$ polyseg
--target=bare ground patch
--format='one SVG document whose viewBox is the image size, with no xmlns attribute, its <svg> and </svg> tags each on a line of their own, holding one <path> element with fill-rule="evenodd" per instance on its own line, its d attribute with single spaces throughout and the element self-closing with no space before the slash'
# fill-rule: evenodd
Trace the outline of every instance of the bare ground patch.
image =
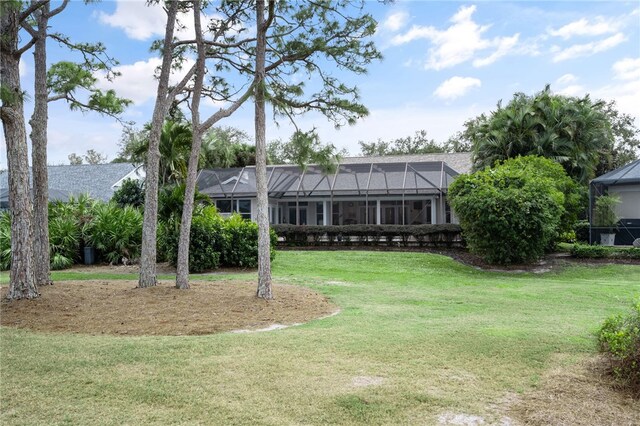
<svg viewBox="0 0 640 426">
<path fill-rule="evenodd" d="M 233 281 L 217 282 L 191 281 L 191 290 L 177 290 L 172 281 L 162 281 L 155 287 L 137 290 L 135 281 L 64 281 L 51 286 L 40 287 L 41 297 L 35 300 L 1 301 L 0 322 L 2 326 L 22 328 L 46 332 L 123 335 L 201 335 L 243 329 L 260 329 L 276 324 L 290 325 L 302 323 L 331 314 L 337 310 L 325 297 L 307 288 L 285 285 L 274 285 L 275 300 L 267 301 L 255 297 L 256 284 L 252 282 Z M 5 285 L 0 290 L 3 295 L 7 289 Z"/>
<path fill-rule="evenodd" d="M 551 370 L 543 377 L 540 388 L 523 396 L 509 407 L 508 411 L 510 416 L 517 420 L 517 424 L 534 425 L 612 425 L 620 426 L 640 424 L 640 401 L 632 399 L 631 395 L 619 389 L 607 371 L 608 363 L 600 357 L 595 357 L 573 367 L 560 367 Z"/>
</svg>

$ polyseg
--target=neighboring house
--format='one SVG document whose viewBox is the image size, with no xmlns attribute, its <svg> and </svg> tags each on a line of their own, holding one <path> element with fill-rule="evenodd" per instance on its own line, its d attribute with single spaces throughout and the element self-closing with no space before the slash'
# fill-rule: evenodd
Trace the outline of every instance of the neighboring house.
<svg viewBox="0 0 640 426">
<path fill-rule="evenodd" d="M 640 238 L 640 159 L 594 179 L 590 182 L 591 217 L 593 217 L 593 211 L 595 204 L 595 199 L 601 195 L 616 195 L 620 198 L 620 202 L 616 207 L 616 214 L 620 219 L 615 240 L 615 245 L 631 245 L 636 238 Z M 591 233 L 591 242 L 599 241 L 599 233 L 602 231 L 594 227 Z"/>
<path fill-rule="evenodd" d="M 471 172 L 471 155 L 467 153 L 344 158 L 333 173 L 326 174 L 317 165 L 310 165 L 304 170 L 292 165 L 267 166 L 270 223 L 275 224 L 324 225 L 373 224 L 437 224 L 457 222 L 446 201 L 447 188 L 458 174 Z M 198 177 L 198 190 L 213 199 L 219 211 L 224 215 L 237 212 L 246 218 L 256 219 L 256 193 L 255 166 L 241 168 L 202 170 Z"/>
<path fill-rule="evenodd" d="M 143 167 L 128 163 L 109 163 L 94 165 L 70 165 L 48 166 L 49 196 L 49 201 L 60 200 L 66 201 L 71 196 L 76 197 L 83 194 L 87 194 L 93 199 L 105 201 L 110 200 L 115 190 L 119 188 L 126 179 L 144 179 L 144 172 Z M 8 209 L 8 174 L 6 170 L 0 172 L 0 209 Z"/>
</svg>

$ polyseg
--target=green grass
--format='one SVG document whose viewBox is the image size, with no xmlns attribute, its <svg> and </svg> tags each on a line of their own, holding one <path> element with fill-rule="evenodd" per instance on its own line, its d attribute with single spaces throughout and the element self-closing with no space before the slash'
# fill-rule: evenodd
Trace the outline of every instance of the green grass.
<svg viewBox="0 0 640 426">
<path fill-rule="evenodd" d="M 536 387 L 544 371 L 561 363 L 572 364 L 596 351 L 593 333 L 607 315 L 625 310 L 633 296 L 640 294 L 640 266 L 611 265 L 597 267 L 575 266 L 556 273 L 516 274 L 486 272 L 463 266 L 448 258 L 430 254 L 365 252 L 310 252 L 280 251 L 273 265 L 274 281 L 311 287 L 328 296 L 341 310 L 340 315 L 279 331 L 251 334 L 226 334 L 192 337 L 121 337 L 44 334 L 1 328 L 0 424 L 327 424 L 434 424 L 442 412 L 467 413 L 485 416 L 488 422 L 500 418 L 489 406 L 507 392 L 524 392 Z M 57 272 L 53 279 L 136 279 L 130 276 Z M 354 387 L 351 380 L 359 376 L 383 377 L 385 381 L 379 386 Z M 219 280 L 230 276 L 208 275 L 196 279 Z M 255 273 L 238 276 L 255 280 Z"/>
</svg>

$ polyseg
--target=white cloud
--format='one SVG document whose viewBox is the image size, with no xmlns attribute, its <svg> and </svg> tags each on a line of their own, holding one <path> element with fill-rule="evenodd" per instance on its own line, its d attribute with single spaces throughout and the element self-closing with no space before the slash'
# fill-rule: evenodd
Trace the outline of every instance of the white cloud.
<svg viewBox="0 0 640 426">
<path fill-rule="evenodd" d="M 519 35 L 492 38 L 483 38 L 483 34 L 489 29 L 490 25 L 481 26 L 472 20 L 472 16 L 477 6 L 460 7 L 458 12 L 449 20 L 453 24 L 443 31 L 431 26 L 422 26 L 414 25 L 406 33 L 397 35 L 391 39 L 391 45 L 402 45 L 416 40 L 425 39 L 430 41 L 432 46 L 428 52 L 428 57 L 424 68 L 438 70 L 450 67 L 472 60 L 481 52 L 493 49 L 494 51 L 484 58 L 476 58 L 472 65 L 479 67 L 493 63 L 499 58 L 508 54 L 513 50 L 518 41 Z"/>
<path fill-rule="evenodd" d="M 575 75 L 571 74 L 565 74 L 556 80 L 556 84 L 560 85 L 564 85 L 572 83 L 577 81 L 578 79 Z"/>
<path fill-rule="evenodd" d="M 387 16 L 387 17 L 384 21 L 381 26 L 385 29 L 394 32 L 398 31 L 403 28 L 406 24 L 409 17 L 408 13 L 403 11 L 399 11 L 391 14 Z"/>
<path fill-rule="evenodd" d="M 497 50 L 490 55 L 486 57 L 481 59 L 477 59 L 472 62 L 475 67 L 480 67 L 492 64 L 497 60 L 513 51 L 513 48 L 517 45 L 519 38 L 519 34 L 515 34 L 514 36 L 510 37 L 505 37 L 498 40 L 497 45 L 498 43 Z"/>
<path fill-rule="evenodd" d="M 575 36 L 598 36 L 608 34 L 612 34 L 618 32 L 623 25 L 623 21 L 618 19 L 606 19 L 602 17 L 597 17 L 590 21 L 585 18 L 580 19 L 563 26 L 556 30 L 551 29 L 547 32 L 553 36 L 560 37 L 566 40 Z"/>
<path fill-rule="evenodd" d="M 554 62 L 558 62 L 570 59 L 581 57 L 588 56 L 608 50 L 627 40 L 623 33 L 618 33 L 610 37 L 598 41 L 582 44 L 576 44 L 564 49 L 555 49 L 553 60 Z"/>
<path fill-rule="evenodd" d="M 103 12 L 99 12 L 98 17 L 101 22 L 110 26 L 123 29 L 128 37 L 137 40 L 146 40 L 154 36 L 163 35 L 166 23 L 166 15 L 162 8 L 155 5 L 149 6 L 143 1 L 124 1 L 120 0 L 116 2 L 116 11 L 111 15 Z"/>
<path fill-rule="evenodd" d="M 145 61 L 139 61 L 132 64 L 116 66 L 114 70 L 120 72 L 121 76 L 110 82 L 104 78 L 104 73 L 98 74 L 98 87 L 102 89 L 114 89 L 118 95 L 132 100 L 136 106 L 144 103 L 156 97 L 157 89 L 157 80 L 155 77 L 155 69 L 161 65 L 161 58 L 151 58 Z M 182 76 L 193 64 L 194 60 L 186 60 L 183 66 L 183 72 L 173 73 L 170 79 L 170 83 L 174 84 L 178 82 Z"/>
<path fill-rule="evenodd" d="M 110 26 L 124 30 L 128 37 L 137 40 L 147 40 L 153 37 L 163 36 L 165 32 L 166 20 L 166 14 L 160 4 L 155 4 L 147 5 L 145 1 L 119 0 L 116 3 L 116 9 L 112 15 L 103 12 L 99 12 L 97 16 L 100 22 Z M 176 29 L 176 36 L 183 40 L 194 39 L 195 33 L 192 12 L 178 13 Z M 202 14 L 203 28 L 206 28 L 206 23 L 212 17 Z"/>
<path fill-rule="evenodd" d="M 580 97 L 586 94 L 588 92 L 587 91 L 584 86 L 580 85 L 569 85 L 557 91 L 557 93 L 558 93 L 565 96 L 574 97 Z"/>
<path fill-rule="evenodd" d="M 634 58 L 625 58 L 613 64 L 612 69 L 615 74 L 615 78 L 623 80 L 640 80 L 640 58 L 632 59 Z"/>
<path fill-rule="evenodd" d="M 442 99 L 451 100 L 463 96 L 470 90 L 475 87 L 481 87 L 481 81 L 475 78 L 455 76 L 445 81 L 434 91 L 434 95 Z"/>
</svg>

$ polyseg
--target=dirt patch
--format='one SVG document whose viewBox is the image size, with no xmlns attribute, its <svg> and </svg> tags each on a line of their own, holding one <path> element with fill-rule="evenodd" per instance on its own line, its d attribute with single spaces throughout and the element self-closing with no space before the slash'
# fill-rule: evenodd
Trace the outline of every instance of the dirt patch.
<svg viewBox="0 0 640 426">
<path fill-rule="evenodd" d="M 34 300 L 2 301 L 0 320 L 2 326 L 24 328 L 46 332 L 127 335 L 201 335 L 243 329 L 264 329 L 274 324 L 285 325 L 298 324 L 329 315 L 338 310 L 325 297 L 309 289 L 286 285 L 274 285 L 275 300 L 267 301 L 255 297 L 256 284 L 252 282 L 229 281 L 221 282 L 192 281 L 190 290 L 177 290 L 171 281 L 162 281 L 155 287 L 137 290 L 135 281 L 99 281 L 64 281 L 51 286 L 40 287 L 41 297 Z M 5 285 L 0 291 L 4 295 L 7 290 Z"/>
<path fill-rule="evenodd" d="M 640 425 L 640 403 L 629 394 L 619 390 L 607 370 L 608 363 L 602 357 L 595 357 L 575 366 L 553 369 L 544 376 L 538 389 L 525 395 L 509 408 L 509 415 L 520 423 L 527 425 Z"/>
</svg>

